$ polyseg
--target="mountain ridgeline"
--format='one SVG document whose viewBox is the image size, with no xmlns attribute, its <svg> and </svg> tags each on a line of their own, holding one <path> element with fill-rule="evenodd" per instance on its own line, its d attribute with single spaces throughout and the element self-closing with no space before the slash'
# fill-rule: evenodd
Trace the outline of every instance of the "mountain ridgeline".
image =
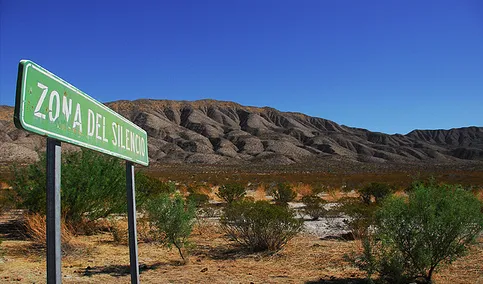
<svg viewBox="0 0 483 284">
<path fill-rule="evenodd" d="M 380 163 L 464 163 L 472 160 L 483 161 L 483 127 L 470 127 L 447 130 L 415 130 L 405 135 L 391 135 L 340 125 L 332 121 L 297 113 L 283 112 L 267 107 L 262 108 L 242 106 L 236 103 L 211 100 L 202 100 L 193 102 L 160 100 L 113 101 L 106 105 L 135 123 L 147 131 L 150 162 L 169 163 L 224 164 L 261 164 L 280 165 L 314 163 L 337 159 L 357 162 Z M 20 161 L 27 162 L 38 159 L 37 151 L 45 146 L 45 138 L 16 129 L 13 124 L 13 107 L 0 106 L 0 162 Z"/>
</svg>

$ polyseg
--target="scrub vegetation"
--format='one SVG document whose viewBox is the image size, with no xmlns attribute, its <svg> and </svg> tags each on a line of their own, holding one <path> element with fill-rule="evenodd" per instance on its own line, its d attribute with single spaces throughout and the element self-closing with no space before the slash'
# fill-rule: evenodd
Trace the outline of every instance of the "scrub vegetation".
<svg viewBox="0 0 483 284">
<path fill-rule="evenodd" d="M 450 263 L 467 252 L 469 245 L 473 243 L 483 228 L 483 204 L 471 194 L 460 187 L 444 185 L 438 185 L 433 183 L 428 185 L 421 184 L 415 187 L 407 197 L 389 197 L 377 212 L 374 224 L 374 230 L 363 239 L 364 247 L 364 252 L 359 259 L 359 266 L 367 272 L 369 279 L 375 271 L 379 274 L 380 278 L 389 283 L 406 283 L 417 280 L 432 284 L 432 278 L 436 268 L 441 264 Z"/>
<path fill-rule="evenodd" d="M 352 175 L 340 176 L 338 185 L 331 175 L 307 181 L 303 173 L 295 183 L 293 173 L 287 173 L 284 180 L 275 174 L 271 178 L 262 175 L 247 182 L 248 176 L 234 175 L 219 182 L 207 181 L 205 175 L 193 175 L 189 182 L 175 175 L 168 179 L 156 177 L 150 172 L 137 172 L 136 177 L 136 193 L 138 212 L 138 238 L 140 249 L 141 279 L 155 282 L 160 272 L 170 281 L 237 282 L 283 282 L 332 283 L 376 281 L 382 283 L 405 283 L 412 281 L 446 283 L 464 283 L 477 281 L 481 274 L 483 214 L 483 190 L 479 184 L 461 186 L 443 182 L 436 177 L 431 179 L 414 178 L 400 183 L 394 181 L 392 173 L 386 181 L 378 177 L 373 181 L 363 180 L 355 181 Z M 127 243 L 125 171 L 122 161 L 86 150 L 63 153 L 62 180 L 63 252 L 66 258 L 63 272 L 77 282 L 84 281 L 114 283 L 126 280 L 129 269 L 125 265 L 128 253 Z M 43 260 L 45 245 L 45 157 L 25 167 L 15 166 L 0 196 L 7 209 L 2 216 L 21 210 L 26 213 L 21 217 L 9 217 L 21 223 L 19 236 L 9 231 L 6 221 L 0 220 L 0 237 L 4 239 L 0 249 L 5 257 L 32 269 L 31 258 Z M 10 275 L 23 275 L 18 268 L 7 265 L 0 273 L 1 280 L 16 281 Z M 331 227 L 339 219 L 346 233 L 335 234 Z M 42 267 L 38 276 L 22 276 L 29 282 L 42 282 Z"/>
</svg>

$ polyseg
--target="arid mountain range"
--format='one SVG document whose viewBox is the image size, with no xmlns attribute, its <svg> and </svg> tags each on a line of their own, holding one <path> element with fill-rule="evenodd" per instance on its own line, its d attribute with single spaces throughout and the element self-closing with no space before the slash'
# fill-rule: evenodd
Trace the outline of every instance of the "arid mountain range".
<svg viewBox="0 0 483 284">
<path fill-rule="evenodd" d="M 464 163 L 471 161 L 483 161 L 483 127 L 469 127 L 446 130 L 415 130 L 405 135 L 391 135 L 340 125 L 335 122 L 321 118 L 311 117 L 300 113 L 282 112 L 272 108 L 247 107 L 236 103 L 211 100 L 193 101 L 138 100 L 112 102 L 107 105 L 147 131 L 150 162 L 168 163 L 223 164 L 230 165 L 245 164 L 260 164 L 283 165 L 341 159 L 354 162 L 406 164 L 429 163 L 435 164 Z M 0 106 L 0 162 L 8 163 L 12 161 L 29 162 L 38 159 L 38 149 L 45 149 L 45 138 L 16 129 L 13 123 L 13 107 Z"/>
</svg>

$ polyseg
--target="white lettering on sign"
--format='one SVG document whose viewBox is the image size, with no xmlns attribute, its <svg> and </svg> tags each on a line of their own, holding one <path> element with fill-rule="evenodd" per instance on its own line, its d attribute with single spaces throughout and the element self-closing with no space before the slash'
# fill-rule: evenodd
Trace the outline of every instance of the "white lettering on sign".
<svg viewBox="0 0 483 284">
<path fill-rule="evenodd" d="M 125 142 L 126 144 L 126 148 L 127 150 L 131 150 L 129 147 L 130 143 L 129 145 L 129 141 L 130 135 L 129 134 L 130 132 L 127 128 L 125 131 L 126 138 Z"/>
<path fill-rule="evenodd" d="M 118 123 L 113 122 L 111 126 L 112 126 L 112 130 L 113 136 L 111 142 L 114 146 L 118 146 L 120 148 L 128 150 L 134 153 L 139 154 L 144 157 L 146 153 L 145 152 L 145 142 L 144 138 L 133 132 L 128 129 L 124 129 L 121 125 L 116 124 Z"/>
<path fill-rule="evenodd" d="M 101 125 L 100 122 L 101 118 L 102 120 L 102 115 L 98 113 L 96 113 L 96 128 L 95 126 L 96 139 L 101 140 L 102 140 L 102 138 L 99 134 L 99 129 Z"/>
<path fill-rule="evenodd" d="M 88 136 L 92 136 L 94 135 L 95 127 L 95 116 L 94 112 L 90 109 L 88 109 L 88 127 L 87 134 Z"/>
<path fill-rule="evenodd" d="M 47 119 L 48 112 L 48 120 L 53 123 L 57 121 L 62 114 L 65 120 L 60 119 L 60 123 L 65 123 L 67 129 L 78 130 L 78 135 L 82 134 L 83 129 L 82 116 L 82 109 L 81 104 L 68 97 L 66 93 L 61 97 L 57 90 L 52 90 L 49 95 L 49 87 L 38 81 L 37 85 L 42 91 L 34 111 L 34 116 L 44 120 Z M 109 138 L 112 145 L 124 151 L 129 151 L 138 155 L 145 157 L 146 153 L 146 142 L 144 138 L 125 126 L 115 121 L 111 123 L 111 128 L 106 130 L 106 118 L 102 113 L 98 113 L 88 107 L 87 112 L 87 135 L 105 143 L 109 143 Z M 73 104 L 75 104 L 75 108 L 73 110 Z"/>
<path fill-rule="evenodd" d="M 34 115 L 40 118 L 45 119 L 46 117 L 46 115 L 40 112 L 43 102 L 44 101 L 48 91 L 48 87 L 39 82 L 38 81 L 37 86 L 43 90 L 39 100 L 34 111 Z"/>
<path fill-rule="evenodd" d="M 54 91 L 51 92 L 49 100 L 49 118 L 51 122 L 55 122 L 58 117 L 59 117 L 60 107 L 60 98 L 58 92 L 54 90 Z M 53 102 L 55 98 L 56 100 L 55 110 L 55 115 L 53 115 Z"/>
<path fill-rule="evenodd" d="M 114 135 L 113 134 L 112 144 L 115 146 L 117 146 L 117 142 L 118 143 L 116 134 L 117 130 L 117 125 L 114 121 L 112 124 L 112 132 Z"/>
<path fill-rule="evenodd" d="M 63 104 L 62 111 L 65 117 L 67 123 L 68 123 L 70 116 L 72 112 L 72 99 L 68 99 L 64 94 L 63 99 Z"/>
<path fill-rule="evenodd" d="M 130 132 L 131 149 L 134 152 L 136 152 L 135 135 L 135 133 L 134 132 Z"/>
<path fill-rule="evenodd" d="M 75 129 L 78 125 L 79 127 L 79 132 L 82 132 L 82 123 L 81 110 L 80 105 L 78 102 L 76 106 L 76 111 L 74 117 L 73 127 L 71 127 Z"/>
<path fill-rule="evenodd" d="M 102 135 L 103 139 L 101 139 L 105 142 L 108 142 L 108 139 L 106 137 L 106 119 L 107 118 L 103 117 L 103 128 Z"/>
</svg>

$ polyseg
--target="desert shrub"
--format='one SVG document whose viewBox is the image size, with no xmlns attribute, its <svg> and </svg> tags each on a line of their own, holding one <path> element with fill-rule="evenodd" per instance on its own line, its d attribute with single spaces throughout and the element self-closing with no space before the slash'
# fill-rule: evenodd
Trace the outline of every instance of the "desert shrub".
<svg viewBox="0 0 483 284">
<path fill-rule="evenodd" d="M 169 193 L 173 193 L 177 190 L 174 182 L 164 182 L 159 180 L 159 179 L 142 172 L 137 172 L 135 177 L 136 197 L 137 206 L 141 208 L 146 200 L 161 194 Z"/>
<path fill-rule="evenodd" d="M 113 238 L 113 242 L 117 244 L 121 244 L 123 245 L 128 244 L 129 239 L 128 232 L 128 223 L 127 218 L 118 218 L 109 217 L 109 228 L 108 230 L 111 234 Z M 147 218 L 137 218 L 136 222 L 137 234 L 137 241 L 139 242 L 150 243 L 155 241 L 155 237 L 150 228 Z"/>
<path fill-rule="evenodd" d="M 364 203 L 369 204 L 372 202 L 372 198 L 374 198 L 376 203 L 380 203 L 385 197 L 389 196 L 392 192 L 392 190 L 390 186 L 386 184 L 382 183 L 371 183 L 358 190 L 358 194 L 359 193 L 361 198 Z"/>
<path fill-rule="evenodd" d="M 46 204 L 46 162 L 45 155 L 40 155 L 39 161 L 26 167 L 20 167 L 14 164 L 11 169 L 14 177 L 11 182 L 13 190 L 7 193 L 10 200 L 12 200 L 17 208 L 23 208 L 28 210 L 33 213 L 39 213 L 45 216 Z"/>
<path fill-rule="evenodd" d="M 8 189 L 0 189 L 0 214 L 1 214 L 9 209 L 14 207 L 14 204 L 12 204 L 11 200 L 9 200 L 8 196 L 13 194 L 8 192 Z"/>
<path fill-rule="evenodd" d="M 92 233 L 96 231 L 94 221 L 104 218 L 113 213 L 123 213 L 127 211 L 125 166 L 120 160 L 88 150 L 83 149 L 82 151 L 63 153 L 61 171 L 61 209 L 67 223 L 72 224 L 77 233 Z M 11 182 L 13 190 L 9 191 L 9 198 L 15 201 L 17 207 L 27 209 L 33 213 L 45 214 L 46 194 L 46 188 L 45 155 L 41 155 L 41 160 L 25 168 L 13 167 L 14 178 Z M 138 207 L 142 208 L 144 201 L 153 196 L 168 192 L 174 192 L 175 188 L 174 183 L 166 183 L 142 173 L 136 173 L 136 188 Z"/>
<path fill-rule="evenodd" d="M 317 220 L 321 217 L 324 216 L 327 211 L 323 206 L 325 202 L 323 199 L 318 196 L 314 195 L 307 195 L 309 196 L 304 196 L 301 201 L 304 203 L 305 207 L 303 208 L 303 212 L 307 215 L 309 215 L 313 220 Z"/>
<path fill-rule="evenodd" d="M 321 183 L 318 183 L 318 182 L 312 185 L 312 192 L 314 195 L 318 195 L 319 194 L 327 191 L 327 189 L 325 185 Z"/>
<path fill-rule="evenodd" d="M 46 238 L 47 234 L 46 221 L 46 216 L 36 213 L 32 213 L 25 215 L 23 224 L 26 237 L 36 246 L 42 248 L 46 248 Z M 73 237 L 72 229 L 62 220 L 61 223 L 61 247 L 64 252 L 70 251 L 71 247 L 71 241 Z"/>
<path fill-rule="evenodd" d="M 410 183 L 408 187 L 406 187 L 404 191 L 407 193 L 414 191 L 414 190 L 423 186 L 428 187 L 437 186 L 437 181 L 433 176 L 426 178 L 421 178 L 421 176 L 419 174 L 414 177 L 413 178 L 412 182 Z"/>
<path fill-rule="evenodd" d="M 371 273 L 377 271 L 381 278 L 391 283 L 419 279 L 431 284 L 432 274 L 440 263 L 449 263 L 465 253 L 468 247 L 483 229 L 483 214 L 481 213 L 482 203 L 470 193 L 463 191 L 460 187 L 434 184 L 428 186 L 421 184 L 410 193 L 408 201 L 401 197 L 392 197 L 386 200 L 380 210 L 377 211 L 374 233 L 368 236 L 364 246 L 364 254 L 359 258 L 360 267 Z"/>
<path fill-rule="evenodd" d="M 7 179 L 4 177 L 0 175 L 0 214 L 3 212 L 15 207 L 15 205 L 9 197 L 10 196 L 12 195 L 11 191 L 13 190 L 5 183 Z"/>
<path fill-rule="evenodd" d="M 253 251 L 262 251 L 267 250 L 274 251 L 278 250 L 300 231 L 303 225 L 303 221 L 295 218 L 294 211 L 286 207 L 274 205 L 266 201 L 258 201 L 254 202 L 248 201 L 239 201 L 233 203 L 225 209 L 221 218 L 222 227 L 226 233 L 238 243 Z"/>
<path fill-rule="evenodd" d="M 348 216 L 349 218 L 344 221 L 355 238 L 360 238 L 366 235 L 370 226 L 374 223 L 375 213 L 378 207 L 376 203 L 367 204 L 356 198 L 344 198 L 339 200 L 340 206 L 334 209 L 335 210 Z"/>
<path fill-rule="evenodd" d="M 305 184 L 300 182 L 298 183 L 292 187 L 292 189 L 297 195 L 304 196 L 308 196 L 313 194 L 312 189 L 312 188 L 309 184 Z"/>
<path fill-rule="evenodd" d="M 197 207 L 200 207 L 208 203 L 209 199 L 209 196 L 205 194 L 201 193 L 193 192 L 192 194 L 191 192 L 187 198 L 187 200 L 188 202 L 193 204 Z"/>
<path fill-rule="evenodd" d="M 275 202 L 280 205 L 285 205 L 289 202 L 294 200 L 297 196 L 297 194 L 292 188 L 290 184 L 286 183 L 278 183 L 276 187 L 271 190 L 271 194 Z"/>
<path fill-rule="evenodd" d="M 244 186 L 240 184 L 225 184 L 220 187 L 218 192 L 216 195 L 221 199 L 227 203 L 229 204 L 235 201 L 236 201 L 240 200 L 244 198 L 246 194 L 246 190 Z"/>
<path fill-rule="evenodd" d="M 68 223 L 75 224 L 81 222 L 86 218 L 91 221 L 108 216 L 111 213 L 118 213 L 126 210 L 125 178 L 125 169 L 118 159 L 87 150 L 67 153 L 63 153 L 62 157 L 61 178 L 61 201 L 62 215 Z M 12 182 L 13 191 L 13 197 L 18 207 L 27 209 L 33 213 L 45 214 L 46 192 L 45 154 L 39 161 L 25 168 L 14 168 L 14 178 Z"/>
<path fill-rule="evenodd" d="M 160 195 L 151 200 L 147 201 L 146 207 L 146 214 L 157 240 L 161 241 L 165 245 L 169 247 L 173 245 L 177 248 L 180 255 L 185 263 L 187 255 L 183 251 L 188 242 L 188 238 L 192 231 L 195 219 L 195 207 L 190 204 L 186 204 L 183 198 L 179 195 L 175 195 L 174 197 L 164 194 L 165 195 Z"/>
<path fill-rule="evenodd" d="M 116 244 L 127 244 L 128 242 L 128 225 L 126 221 L 122 221 L 118 219 L 114 218 L 109 218 L 109 224 L 110 222 L 109 231 L 113 238 L 113 242 Z"/>
</svg>

